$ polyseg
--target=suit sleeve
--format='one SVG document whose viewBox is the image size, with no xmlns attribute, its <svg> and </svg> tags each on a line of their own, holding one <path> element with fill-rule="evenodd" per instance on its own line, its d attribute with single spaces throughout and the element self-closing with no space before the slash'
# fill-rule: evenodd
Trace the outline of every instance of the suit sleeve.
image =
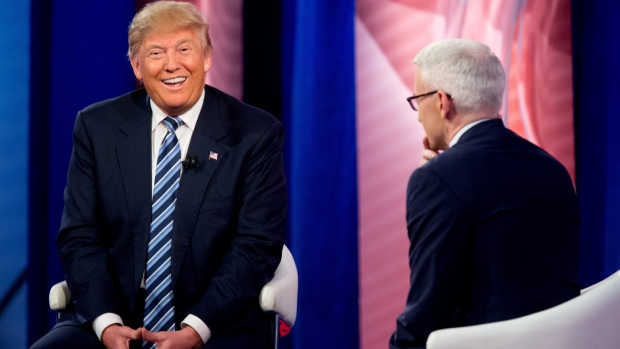
<svg viewBox="0 0 620 349">
<path fill-rule="evenodd" d="M 430 333 L 437 329 L 455 326 L 458 321 L 461 300 L 466 290 L 465 283 L 469 260 L 470 244 L 467 214 L 449 186 L 436 174 L 423 166 L 415 171 L 410 179 L 407 191 L 407 223 L 410 242 L 409 261 L 411 270 L 410 279 L 410 288 L 404 313 L 397 318 L 397 328 L 390 342 L 390 348 L 418 347 L 423 348 Z"/>
<path fill-rule="evenodd" d="M 72 301 L 75 306 L 77 318 L 82 323 L 89 321 L 104 313 L 122 314 L 121 302 L 107 267 L 107 249 L 105 245 L 105 241 L 97 222 L 97 198 L 95 164 L 91 140 L 81 112 L 76 119 L 73 134 L 73 147 L 68 171 L 67 184 L 64 194 L 64 208 L 59 233 L 57 239 L 57 245 L 59 256 L 65 276 L 72 294 Z"/>
<path fill-rule="evenodd" d="M 225 254 L 221 264 L 202 297 L 189 312 L 201 318 L 214 333 L 230 327 L 249 314 L 249 309 L 258 309 L 258 296 L 261 289 L 272 277 L 280 261 L 284 238 L 285 220 L 288 206 L 282 151 L 284 140 L 284 130 L 280 123 L 274 122 L 273 127 L 269 127 L 258 139 L 255 145 L 247 156 L 241 171 L 240 189 L 236 199 L 238 212 L 234 218 L 236 229 L 230 251 Z"/>
</svg>

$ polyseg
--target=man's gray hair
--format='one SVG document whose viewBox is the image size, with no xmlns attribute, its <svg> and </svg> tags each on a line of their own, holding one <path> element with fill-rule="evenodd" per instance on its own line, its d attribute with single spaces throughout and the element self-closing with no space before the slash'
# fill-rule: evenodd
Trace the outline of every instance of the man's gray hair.
<svg viewBox="0 0 620 349">
<path fill-rule="evenodd" d="M 421 79 L 430 91 L 418 91 L 418 94 L 435 90 L 441 90 L 451 95 L 458 114 L 468 114 L 480 112 L 499 112 L 502 105 L 506 81 L 506 76 L 500 60 L 493 53 L 488 46 L 475 41 L 463 39 L 447 39 L 430 44 L 423 49 L 415 56 L 413 63 L 419 68 Z"/>
</svg>

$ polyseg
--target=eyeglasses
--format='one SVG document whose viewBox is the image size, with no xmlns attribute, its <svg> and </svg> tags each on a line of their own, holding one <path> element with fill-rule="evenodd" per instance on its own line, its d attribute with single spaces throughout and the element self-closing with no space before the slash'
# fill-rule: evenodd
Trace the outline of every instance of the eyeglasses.
<svg viewBox="0 0 620 349">
<path fill-rule="evenodd" d="M 436 90 L 435 90 L 430 92 L 418 95 L 415 95 L 407 98 L 407 100 L 414 111 L 418 111 L 419 101 L 420 103 L 420 98 L 423 97 L 431 95 L 436 93 L 440 91 Z M 450 94 L 446 94 L 448 98 L 452 99 L 452 97 Z"/>
</svg>

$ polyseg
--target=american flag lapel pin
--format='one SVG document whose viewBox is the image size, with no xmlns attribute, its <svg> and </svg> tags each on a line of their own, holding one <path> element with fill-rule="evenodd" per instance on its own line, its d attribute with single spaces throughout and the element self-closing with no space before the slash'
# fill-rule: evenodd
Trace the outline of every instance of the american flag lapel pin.
<svg viewBox="0 0 620 349">
<path fill-rule="evenodd" d="M 209 158 L 209 160 L 217 160 L 218 158 L 218 153 L 216 153 L 212 151 L 210 151 Z"/>
</svg>

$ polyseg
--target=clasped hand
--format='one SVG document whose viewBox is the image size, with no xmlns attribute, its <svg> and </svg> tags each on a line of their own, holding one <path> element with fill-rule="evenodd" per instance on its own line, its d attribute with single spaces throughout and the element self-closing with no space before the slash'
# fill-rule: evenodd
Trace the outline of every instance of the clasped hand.
<svg viewBox="0 0 620 349">
<path fill-rule="evenodd" d="M 167 349 L 171 348 L 192 349 L 198 348 L 203 345 L 202 340 L 196 331 L 192 327 L 188 326 L 179 331 L 172 331 L 152 332 L 142 327 L 135 330 L 126 326 L 117 326 L 113 325 L 106 328 L 102 334 L 102 343 L 109 349 L 128 349 L 131 340 L 143 340 L 154 343 L 158 349 Z"/>
</svg>

